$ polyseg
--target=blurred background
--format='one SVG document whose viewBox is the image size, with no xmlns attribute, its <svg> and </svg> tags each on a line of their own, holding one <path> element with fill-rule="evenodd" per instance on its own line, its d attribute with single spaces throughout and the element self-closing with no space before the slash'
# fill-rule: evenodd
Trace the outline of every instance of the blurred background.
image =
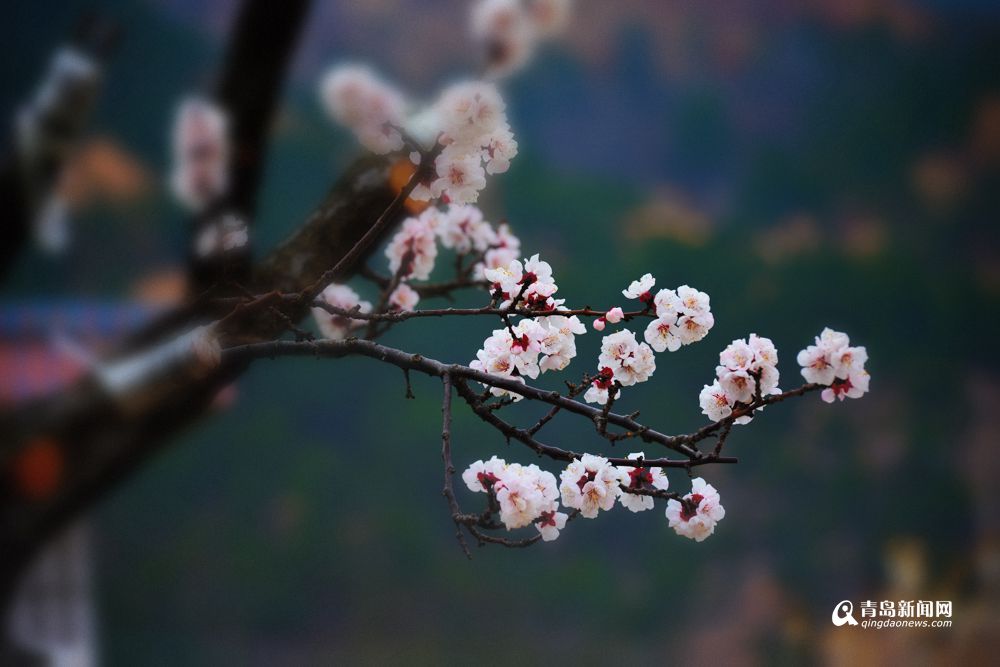
<svg viewBox="0 0 1000 667">
<path fill-rule="evenodd" d="M 717 326 L 703 343 L 660 357 L 654 380 L 620 402 L 662 430 L 683 433 L 704 425 L 696 394 L 713 376 L 718 352 L 731 340 L 755 331 L 776 341 L 785 388 L 799 384 L 795 354 L 828 324 L 869 348 L 872 392 L 861 400 L 826 406 L 814 395 L 774 408 L 733 434 L 727 447 L 741 462 L 700 471 L 721 493 L 728 514 L 712 538 L 699 545 L 672 534 L 661 510 L 574 522 L 558 541 L 527 550 L 479 549 L 469 563 L 457 545 L 440 490 L 439 383 L 415 377 L 416 400 L 406 401 L 399 371 L 365 360 L 260 362 L 240 380 L 227 406 L 177 442 L 89 514 L 86 532 L 92 626 L 102 665 L 255 664 L 542 662 L 847 663 L 897 661 L 984 664 L 1000 650 L 1000 379 L 996 349 L 1000 292 L 997 191 L 1000 186 L 1000 7 L 986 0 L 781 0 L 689 2 L 579 0 L 567 39 L 545 47 L 532 67 L 508 84 L 507 98 L 520 152 L 509 173 L 492 179 L 480 204 L 490 220 L 509 219 L 527 254 L 541 252 L 571 304 L 614 305 L 628 281 L 650 270 L 664 287 L 688 283 L 710 293 Z M 63 189 L 73 223 L 71 244 L 62 255 L 27 250 L 0 288 L 0 401 L 10 404 L 51 389 L 73 375 L 72 363 L 38 341 L 54 329 L 81 341 L 107 342 L 178 296 L 185 248 L 185 215 L 166 194 L 170 126 L 177 99 L 211 80 L 237 5 L 235 0 L 127 0 L 17 2 L 0 25 L 0 110 L 10 119 L 83 9 L 96 8 L 121 22 L 123 39 L 109 65 L 92 127 L 67 172 Z M 273 137 L 255 238 L 261 253 L 298 226 L 359 149 L 320 109 L 315 85 L 326 65 L 346 59 L 368 61 L 417 97 L 431 98 L 442 83 L 476 66 L 465 28 L 467 3 L 459 0 L 360 0 L 316 3 L 297 55 Z M 842 600 L 953 600 L 951 629 L 846 631 L 830 625 L 830 611 Z M 384 342 L 452 362 L 468 362 L 493 326 L 467 317 L 459 321 L 414 321 L 393 330 Z M 526 463 L 533 459 L 458 409 L 455 439 L 456 466 L 496 453 Z M 547 440 L 576 449 L 601 448 L 586 422 L 558 419 Z M 586 336 L 566 380 L 592 368 L 600 337 Z M 520 405 L 511 412 L 528 424 L 541 408 Z"/>
</svg>

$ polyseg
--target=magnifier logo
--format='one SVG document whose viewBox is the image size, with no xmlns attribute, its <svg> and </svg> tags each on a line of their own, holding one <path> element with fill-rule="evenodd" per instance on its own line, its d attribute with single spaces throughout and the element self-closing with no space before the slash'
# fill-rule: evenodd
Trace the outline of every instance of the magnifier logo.
<svg viewBox="0 0 1000 667">
<path fill-rule="evenodd" d="M 847 600 L 843 600 L 835 606 L 831 619 L 833 624 L 838 627 L 848 624 L 854 626 L 858 625 L 857 621 L 853 616 L 853 603 Z"/>
</svg>

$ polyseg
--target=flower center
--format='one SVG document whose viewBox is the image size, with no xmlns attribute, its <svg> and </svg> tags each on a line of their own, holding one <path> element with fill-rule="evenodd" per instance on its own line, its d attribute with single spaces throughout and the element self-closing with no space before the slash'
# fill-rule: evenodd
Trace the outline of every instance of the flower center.
<svg viewBox="0 0 1000 667">
<path fill-rule="evenodd" d="M 680 517 L 686 522 L 693 518 L 697 513 L 697 509 L 704 498 L 701 494 L 692 494 L 687 500 L 686 502 L 682 502 Z"/>
</svg>

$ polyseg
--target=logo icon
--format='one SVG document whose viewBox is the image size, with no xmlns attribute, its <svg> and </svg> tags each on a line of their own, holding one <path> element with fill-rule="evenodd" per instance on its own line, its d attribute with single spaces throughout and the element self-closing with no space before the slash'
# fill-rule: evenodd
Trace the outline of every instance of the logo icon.
<svg viewBox="0 0 1000 667">
<path fill-rule="evenodd" d="M 858 622 L 853 616 L 853 603 L 847 600 L 843 600 L 836 605 L 831 617 L 832 622 L 835 626 L 840 627 L 846 624 L 857 626 Z"/>
</svg>

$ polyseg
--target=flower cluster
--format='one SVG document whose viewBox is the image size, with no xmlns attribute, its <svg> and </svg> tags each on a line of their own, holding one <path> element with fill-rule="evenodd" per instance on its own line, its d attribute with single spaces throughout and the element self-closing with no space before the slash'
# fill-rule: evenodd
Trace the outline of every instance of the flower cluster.
<svg viewBox="0 0 1000 667">
<path fill-rule="evenodd" d="M 552 312 L 561 306 L 565 300 L 551 298 L 558 289 L 553 277 L 551 266 L 546 262 L 539 259 L 540 255 L 536 254 L 522 262 L 515 259 L 505 266 L 484 269 L 483 273 L 485 278 L 490 284 L 491 291 L 500 297 L 502 309 L 522 304 L 526 307 L 541 312 Z"/>
<path fill-rule="evenodd" d="M 667 502 L 666 515 L 670 526 L 677 534 L 699 542 L 713 534 L 717 523 L 725 517 L 725 509 L 721 504 L 719 494 L 715 488 L 700 477 L 692 480 L 692 491 L 683 497 L 682 502 L 672 499 Z"/>
<path fill-rule="evenodd" d="M 656 317 L 647 327 L 644 333 L 644 339 L 658 352 L 678 350 L 682 346 L 702 340 L 714 325 L 714 317 L 710 309 L 710 299 L 707 294 L 687 285 L 682 285 L 675 290 L 663 289 L 659 291 L 650 299 L 648 289 L 652 287 L 651 283 L 644 291 L 633 297 L 652 304 Z M 625 291 L 627 297 L 630 290 Z"/>
<path fill-rule="evenodd" d="M 634 333 L 627 328 L 602 338 L 601 351 L 598 360 L 599 372 L 584 396 L 585 401 L 605 405 L 609 399 L 609 392 L 617 384 L 624 387 L 647 381 L 655 370 L 655 357 L 651 348 L 645 343 L 636 342 Z"/>
<path fill-rule="evenodd" d="M 495 84 L 478 81 L 460 82 L 447 87 L 431 107 L 413 112 L 404 94 L 381 79 L 368 67 L 350 64 L 332 68 L 321 81 L 320 94 L 324 106 L 334 119 L 354 132 L 360 143 L 373 152 L 383 154 L 401 150 L 408 140 L 428 150 L 437 145 L 440 149 L 435 158 L 433 177 L 417 185 L 410 196 L 418 200 L 441 199 L 456 203 L 475 202 L 486 183 L 486 175 L 506 172 L 517 153 L 517 144 L 507 120 L 505 104 Z M 414 151 L 409 157 L 419 165 L 423 158 L 422 151 Z"/>
<path fill-rule="evenodd" d="M 609 398 L 609 392 L 617 383 L 624 387 L 647 380 L 655 369 L 655 360 L 652 352 L 675 351 L 685 344 L 689 344 L 703 339 L 714 325 L 708 295 L 684 284 L 676 290 L 662 289 L 654 295 L 652 291 L 656 281 L 652 275 L 648 273 L 631 283 L 622 293 L 626 298 L 641 301 L 645 306 L 644 314 L 654 313 L 655 317 L 644 332 L 645 343 L 638 343 L 633 332 L 626 329 L 604 338 L 598 373 L 584 397 L 587 401 L 606 405 Z M 594 321 L 594 329 L 602 332 L 608 324 L 616 324 L 635 315 L 626 316 L 622 308 L 615 306 Z"/>
<path fill-rule="evenodd" d="M 457 254 L 465 254 L 473 251 L 483 253 L 500 243 L 499 235 L 490 223 L 485 220 L 482 212 L 478 207 L 471 205 L 451 205 L 441 216 L 436 230 L 443 247 L 454 250 Z"/>
<path fill-rule="evenodd" d="M 452 204 L 441 208 L 429 207 L 419 215 L 405 219 L 385 248 L 389 269 L 400 281 L 388 298 L 388 306 L 396 311 L 414 310 L 420 299 L 419 291 L 407 283 L 429 278 L 435 266 L 440 246 L 455 251 L 459 256 L 473 254 L 475 263 L 470 269 L 473 279 L 485 280 L 485 271 L 501 267 L 510 267 L 520 253 L 520 241 L 505 223 L 494 228 L 477 206 Z M 547 278 L 526 292 L 524 304 L 546 313 L 553 312 L 561 302 L 548 298 L 557 288 L 551 280 L 551 269 L 535 256 L 524 264 L 516 263 L 523 269 L 528 265 Z M 576 352 L 572 336 L 554 336 L 550 333 L 543 337 L 539 345 L 543 354 L 548 355 L 540 361 L 542 370 L 563 369 Z M 227 224 L 222 235 L 215 225 L 210 228 L 214 235 L 199 237 L 199 253 L 222 252 L 246 244 L 245 225 L 241 236 Z M 548 324 L 540 317 L 539 322 L 548 330 L 583 332 L 583 326 L 578 318 L 553 319 Z M 329 313 L 320 309 L 316 316 L 324 333 L 329 325 Z M 356 294 L 348 307 L 352 307 L 358 303 Z M 340 322 L 337 329 L 343 329 L 344 322 Z M 342 332 L 335 336 L 341 338 L 346 334 Z"/>
<path fill-rule="evenodd" d="M 639 466 L 618 466 L 620 483 L 623 488 L 620 495 L 622 505 L 634 513 L 654 509 L 654 498 L 648 495 L 643 495 L 627 491 L 636 491 L 653 489 L 665 491 L 669 486 L 669 480 L 661 467 L 649 468 Z M 643 452 L 629 454 L 628 459 L 639 460 L 646 458 Z"/>
<path fill-rule="evenodd" d="M 386 248 L 385 253 L 389 261 L 389 268 L 393 275 L 397 275 L 402 279 L 428 280 L 434 267 L 438 251 L 436 239 L 436 231 L 440 223 L 440 213 L 435 208 L 428 208 L 417 217 L 412 217 L 405 220 Z"/>
<path fill-rule="evenodd" d="M 851 347 L 848 334 L 825 328 L 815 340 L 815 344 L 809 346 L 797 354 L 797 361 L 802 367 L 801 374 L 808 382 L 828 386 L 821 394 L 823 400 L 831 403 L 836 399 L 859 398 L 868 391 L 870 376 L 864 367 L 868 357 L 866 348 L 862 346 Z"/>
<path fill-rule="evenodd" d="M 477 353 L 477 358 L 470 363 L 470 367 L 483 372 L 524 382 L 525 377 L 534 379 L 547 370 L 563 370 L 576 355 L 575 336 L 585 333 L 585 325 L 575 316 L 568 317 L 556 314 L 533 319 L 526 318 L 509 328 L 494 330 Z M 514 401 L 522 399 L 520 395 L 492 386 L 490 392 L 497 396 L 510 396 Z"/>
<path fill-rule="evenodd" d="M 364 321 L 344 316 L 334 315 L 319 307 L 313 307 L 312 311 L 323 336 L 327 338 L 337 340 L 346 338 L 351 331 L 363 325 Z M 340 309 L 349 311 L 357 307 L 360 313 L 370 313 L 372 308 L 371 302 L 360 300 L 359 296 L 350 286 L 338 284 L 331 284 L 320 294 L 318 298 L 330 305 Z"/>
<path fill-rule="evenodd" d="M 603 511 L 610 511 L 619 500 L 624 507 L 633 512 L 647 511 L 654 508 L 654 493 L 668 490 L 669 480 L 661 468 L 649 468 L 642 466 L 614 466 L 605 457 L 584 453 L 561 471 L 558 486 L 553 475 L 533 464 L 527 466 L 508 462 L 495 456 L 486 461 L 479 460 L 471 464 L 462 474 L 463 481 L 471 491 L 491 495 L 491 511 L 499 510 L 500 520 L 509 531 L 533 524 L 546 542 L 556 539 L 569 517 L 559 507 L 576 510 L 580 517 L 594 519 Z M 725 515 L 718 492 L 700 477 L 692 481 L 692 491 L 680 501 L 672 499 L 667 502 L 666 515 L 670 526 L 679 534 L 700 542 L 713 533 L 716 525 Z M 628 454 L 628 459 L 639 462 L 645 458 L 642 451 Z"/>
<path fill-rule="evenodd" d="M 184 101 L 178 108 L 173 131 L 173 170 L 170 180 L 172 192 L 178 200 L 193 211 L 201 211 L 223 194 L 228 186 L 228 164 L 230 148 L 226 116 L 218 107 L 203 99 L 193 98 Z"/>
<path fill-rule="evenodd" d="M 736 408 L 749 405 L 758 397 L 779 393 L 778 384 L 779 379 L 777 350 L 770 339 L 752 333 L 747 340 L 736 339 L 720 353 L 719 364 L 716 369 L 717 379 L 710 385 L 705 385 L 698 397 L 703 412 L 714 422 L 730 416 Z M 752 419 L 752 415 L 743 415 L 734 421 L 738 424 L 746 424 Z"/>
<path fill-rule="evenodd" d="M 441 197 L 450 202 L 461 203 L 475 202 L 486 183 L 486 174 L 499 174 L 507 171 L 511 161 L 517 154 L 518 146 L 507 120 L 505 103 L 495 85 L 478 81 L 467 81 L 451 85 L 443 91 L 431 112 L 436 121 L 437 134 L 434 138 L 443 148 L 434 163 L 436 178 L 429 183 L 417 187 L 410 196 L 415 199 L 428 199 Z"/>
<path fill-rule="evenodd" d="M 387 245 L 385 252 L 391 272 L 404 280 L 427 280 L 434 268 L 438 252 L 437 244 L 460 255 L 474 254 L 483 261 L 478 261 L 473 271 L 475 278 L 485 279 L 485 270 L 505 268 L 515 261 L 520 251 L 520 241 L 510 230 L 508 224 L 502 224 L 495 228 L 491 223 L 485 220 L 482 211 L 477 207 L 469 204 L 461 205 L 452 204 L 442 209 L 431 207 L 426 209 L 418 216 L 406 219 Z"/>
<path fill-rule="evenodd" d="M 521 68 L 529 61 L 539 42 L 560 32 L 568 22 L 571 6 L 571 0 L 480 0 L 473 8 L 471 15 L 471 29 L 474 37 L 482 43 L 487 54 L 491 74 L 497 76 L 509 74 Z"/>
<path fill-rule="evenodd" d="M 526 466 L 516 463 L 509 463 L 495 456 L 487 461 L 477 460 L 464 471 L 462 479 L 471 491 L 488 493 L 494 497 L 499 507 L 500 519 L 508 531 L 534 524 L 545 542 L 556 539 L 567 520 L 567 514 L 559 512 L 558 493 L 555 476 L 533 464 Z"/>
<path fill-rule="evenodd" d="M 407 104 L 403 95 L 392 86 L 384 81 L 370 68 L 364 65 L 348 64 L 331 69 L 323 78 L 320 85 L 321 99 L 328 113 L 341 124 L 352 130 L 362 145 L 378 155 L 402 149 L 403 141 L 401 130 L 406 118 Z"/>
<path fill-rule="evenodd" d="M 574 460 L 561 472 L 559 489 L 564 506 L 578 510 L 583 518 L 596 518 L 600 510 L 611 510 L 621 492 L 620 485 L 621 477 L 618 469 L 612 465 L 603 457 L 585 453 L 579 460 Z"/>
</svg>

